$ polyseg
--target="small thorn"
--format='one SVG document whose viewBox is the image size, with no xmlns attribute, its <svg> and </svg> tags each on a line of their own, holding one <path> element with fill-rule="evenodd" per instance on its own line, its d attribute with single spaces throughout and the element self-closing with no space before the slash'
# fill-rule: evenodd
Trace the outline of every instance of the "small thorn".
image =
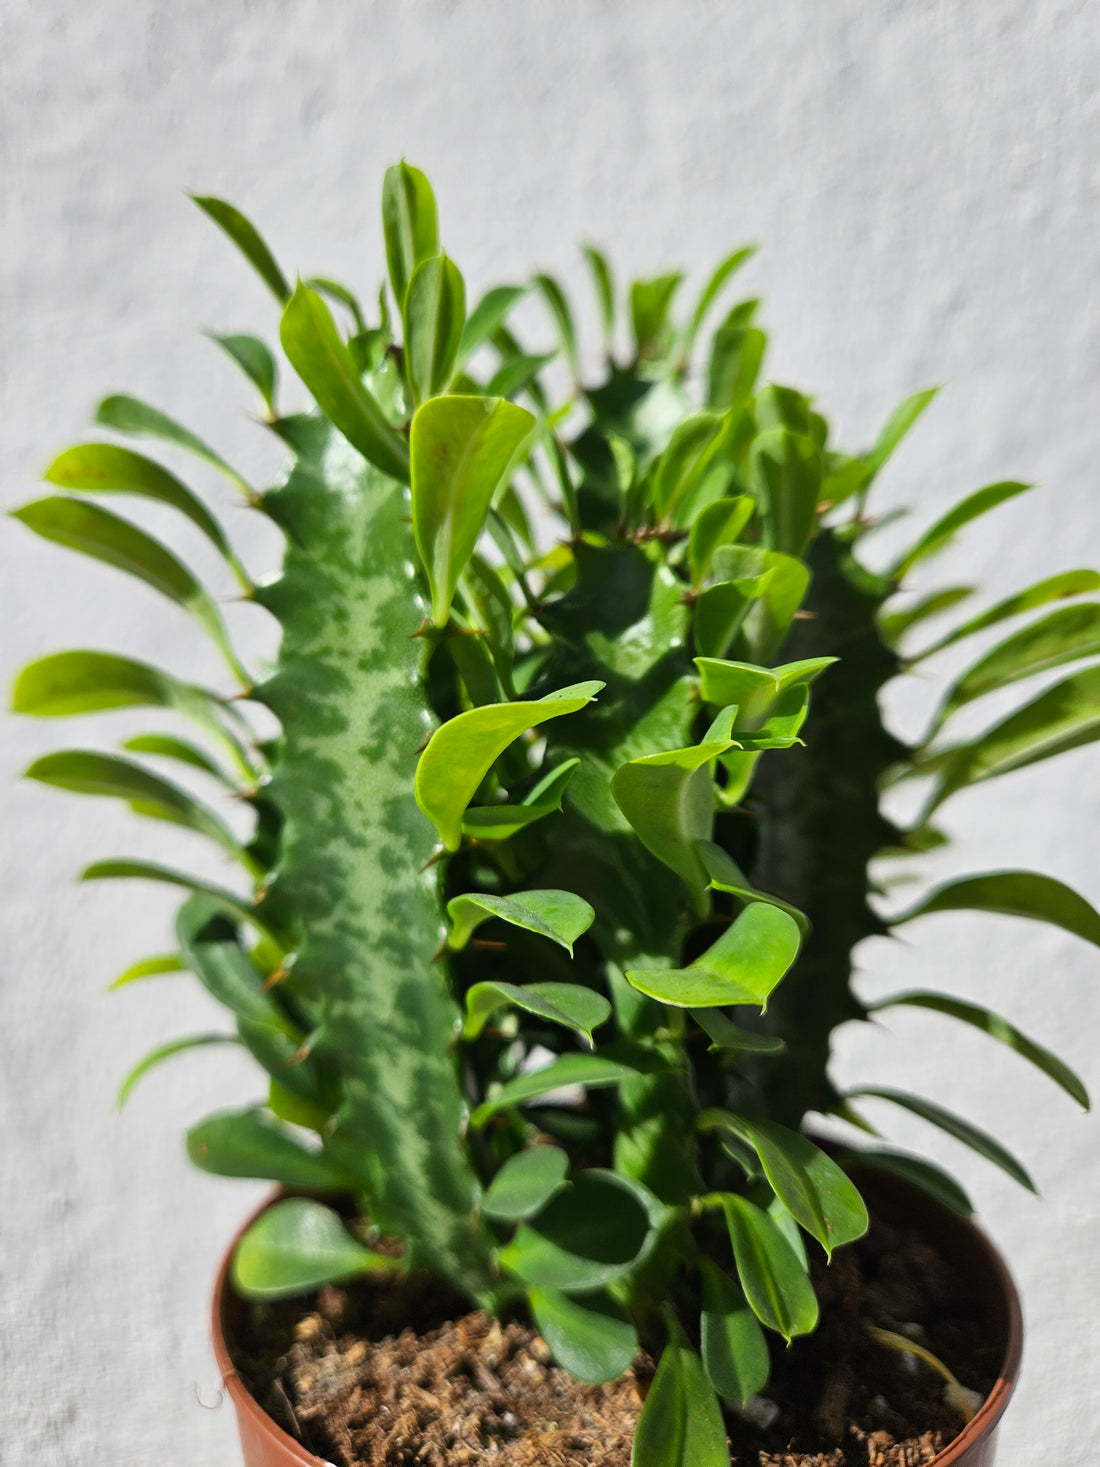
<svg viewBox="0 0 1100 1467">
<path fill-rule="evenodd" d="M 290 970 L 284 962 L 272 973 L 265 979 L 262 985 L 262 991 L 267 993 L 290 976 Z"/>
<path fill-rule="evenodd" d="M 440 844 L 429 859 L 419 870 L 419 875 L 428 870 L 444 857 L 447 853 L 444 847 Z"/>
<path fill-rule="evenodd" d="M 794 613 L 794 620 L 812 620 L 816 619 L 816 613 L 804 609 L 800 609 Z"/>
<path fill-rule="evenodd" d="M 480 950 L 495 951 L 505 951 L 508 945 L 502 941 L 491 940 L 472 938 L 467 946 Z"/>
</svg>

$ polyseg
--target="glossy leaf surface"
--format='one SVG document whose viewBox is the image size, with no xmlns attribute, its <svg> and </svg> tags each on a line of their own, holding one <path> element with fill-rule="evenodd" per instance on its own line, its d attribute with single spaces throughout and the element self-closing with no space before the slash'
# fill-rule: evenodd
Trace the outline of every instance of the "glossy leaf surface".
<svg viewBox="0 0 1100 1467">
<path fill-rule="evenodd" d="M 714 945 L 687 968 L 662 970 L 628 969 L 626 976 L 635 989 L 674 1007 L 701 1008 L 749 1003 L 765 1009 L 768 997 L 794 961 L 800 944 L 799 928 L 793 919 L 777 907 L 758 901 L 747 906 Z"/>
<path fill-rule="evenodd" d="M 791 1246 L 771 1217 L 745 1198 L 729 1195 L 723 1201 L 740 1282 L 751 1308 L 761 1322 L 787 1339 L 813 1331 L 818 1319 L 818 1303 L 809 1280 Z"/>
<path fill-rule="evenodd" d="M 419 264 L 410 281 L 404 307 L 406 368 L 416 404 L 444 391 L 455 367 L 465 322 L 465 290 L 462 274 L 446 255 L 436 255 Z"/>
<path fill-rule="evenodd" d="M 585 1295 L 582 1301 L 551 1288 L 530 1288 L 527 1299 L 536 1325 L 557 1362 L 577 1379 L 590 1384 L 601 1384 L 615 1379 L 630 1366 L 639 1347 L 636 1332 L 620 1307 L 604 1295 Z"/>
<path fill-rule="evenodd" d="M 266 1300 L 288 1297 L 363 1274 L 395 1272 L 399 1266 L 395 1260 L 372 1252 L 355 1239 L 337 1214 L 320 1203 L 302 1198 L 289 1198 L 273 1204 L 252 1224 L 237 1246 L 231 1264 L 231 1279 L 236 1290 L 245 1298 Z"/>
<path fill-rule="evenodd" d="M 513 1006 L 555 1024 L 559 1024 L 580 1034 L 589 1047 L 593 1046 L 592 1031 L 606 1021 L 610 1013 L 610 1005 L 606 999 L 583 985 L 553 982 L 543 982 L 522 986 L 496 981 L 485 981 L 473 984 L 466 996 L 466 1017 L 463 1027 L 464 1038 L 473 1039 L 480 1033 L 488 1019 L 503 1006 Z"/>
<path fill-rule="evenodd" d="M 428 180 L 422 171 L 402 161 L 386 170 L 382 198 L 382 220 L 389 274 L 398 310 L 403 310 L 407 288 L 417 266 L 438 251 L 438 225 L 435 198 Z"/>
<path fill-rule="evenodd" d="M 729 1467 L 730 1457 L 720 1407 L 697 1354 L 690 1346 L 674 1317 L 667 1313 L 669 1336 L 645 1401 L 633 1444 L 630 1467 Z"/>
<path fill-rule="evenodd" d="M 544 1067 L 518 1076 L 504 1084 L 500 1090 L 473 1112 L 470 1123 L 477 1128 L 500 1110 L 517 1106 L 558 1090 L 578 1085 L 593 1089 L 617 1085 L 637 1075 L 639 1071 L 636 1066 L 604 1055 L 565 1054 Z"/>
</svg>

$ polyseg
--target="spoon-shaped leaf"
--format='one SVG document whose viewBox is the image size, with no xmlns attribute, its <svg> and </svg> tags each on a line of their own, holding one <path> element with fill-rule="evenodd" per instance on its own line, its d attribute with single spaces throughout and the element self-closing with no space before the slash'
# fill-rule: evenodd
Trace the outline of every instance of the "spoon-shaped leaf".
<svg viewBox="0 0 1100 1467">
<path fill-rule="evenodd" d="M 1038 873 L 1022 871 L 1003 871 L 969 877 L 937 887 L 915 905 L 889 922 L 894 926 L 937 912 L 965 910 L 976 910 L 1046 921 L 1100 947 L 1100 915 L 1086 900 L 1060 881 Z"/>
<path fill-rule="evenodd" d="M 231 1263 L 231 1279 L 236 1290 L 246 1298 L 275 1299 L 309 1291 L 329 1283 L 369 1273 L 391 1273 L 401 1270 L 401 1261 L 372 1252 L 354 1238 L 336 1213 L 318 1202 L 293 1197 L 273 1204 L 250 1226 L 238 1244 Z"/>
<path fill-rule="evenodd" d="M 729 1467 L 730 1457 L 721 1409 L 699 1357 L 688 1343 L 674 1315 L 667 1310 L 668 1340 L 649 1390 L 637 1428 L 632 1450 L 631 1467 Z"/>
<path fill-rule="evenodd" d="M 751 454 L 751 476 L 759 501 L 766 545 L 773 550 L 796 557 L 801 556 L 813 531 L 823 478 L 822 455 L 816 443 L 805 434 L 792 432 L 787 428 L 776 428 L 760 434 L 754 439 Z"/>
<path fill-rule="evenodd" d="M 273 255 L 254 226 L 234 205 L 215 197 L 190 195 L 193 200 L 227 235 L 256 270 L 281 305 L 290 297 L 290 289 Z"/>
<path fill-rule="evenodd" d="M 195 1166 L 214 1175 L 272 1180 L 288 1187 L 327 1190 L 349 1186 L 348 1175 L 321 1152 L 307 1150 L 259 1108 L 216 1113 L 187 1131 L 186 1141 L 187 1155 Z"/>
<path fill-rule="evenodd" d="M 534 1219 L 522 1223 L 514 1238 L 500 1253 L 500 1263 L 529 1284 L 573 1293 L 599 1288 L 622 1276 L 633 1266 L 651 1242 L 654 1224 L 639 1194 L 639 1185 L 613 1172 L 594 1169 L 577 1174 L 573 1182 L 555 1194 Z"/>
<path fill-rule="evenodd" d="M 637 1333 L 621 1308 L 605 1294 L 586 1295 L 582 1302 L 552 1288 L 530 1288 L 528 1300 L 536 1326 L 557 1362 L 579 1380 L 596 1385 L 616 1379 L 631 1365 L 638 1348 Z"/>
<path fill-rule="evenodd" d="M 422 811 L 434 822 L 447 849 L 456 850 L 461 842 L 461 822 L 465 812 L 485 775 L 504 749 L 528 729 L 548 720 L 578 711 L 592 700 L 605 684 L 593 681 L 571 686 L 539 699 L 486 706 L 463 712 L 437 728 L 419 759 L 415 782 L 416 799 Z"/>
<path fill-rule="evenodd" d="M 409 452 L 400 434 L 391 426 L 379 404 L 363 384 L 359 372 L 322 298 L 300 282 L 285 308 L 279 331 L 285 353 L 324 414 L 362 455 L 387 475 L 407 483 L 409 471 Z"/>
<path fill-rule="evenodd" d="M 465 321 L 465 288 L 461 272 L 446 255 L 436 255 L 419 264 L 411 279 L 404 304 L 406 366 L 415 404 L 444 391 L 454 370 Z"/>
<path fill-rule="evenodd" d="M 126 571 L 193 613 L 226 658 L 235 674 L 247 683 L 248 678 L 233 652 L 219 608 L 190 572 L 169 550 L 136 526 L 96 505 L 62 497 L 49 497 L 30 503 L 12 513 L 39 536 Z"/>
<path fill-rule="evenodd" d="M 693 586 L 700 587 L 709 572 L 714 554 L 720 547 L 735 541 L 753 514 L 755 502 L 750 494 L 718 499 L 701 510 L 692 523 L 688 544 L 688 560 L 691 571 Z"/>
<path fill-rule="evenodd" d="M 770 904 L 755 902 L 746 907 L 716 943 L 687 968 L 660 970 L 627 969 L 626 978 L 637 990 L 674 1007 L 701 1008 L 751 1003 L 765 1010 L 768 997 L 793 963 L 800 945 L 799 927 L 787 913 Z"/>
<path fill-rule="evenodd" d="M 422 171 L 402 161 L 388 169 L 384 179 L 382 199 L 382 217 L 388 268 L 398 310 L 402 311 L 409 283 L 417 266 L 438 252 L 438 230 L 436 202 L 429 181 Z"/>
<path fill-rule="evenodd" d="M 131 493 L 171 505 L 187 517 L 223 555 L 246 589 L 252 585 L 235 554 L 222 527 L 203 502 L 175 476 L 153 461 L 133 451 L 111 444 L 87 443 L 72 447 L 56 457 L 44 473 L 46 480 L 60 487 L 78 491 Z"/>
<path fill-rule="evenodd" d="M 454 923 L 448 944 L 455 949 L 462 949 L 478 925 L 492 917 L 549 937 L 572 954 L 573 942 L 591 925 L 595 915 L 591 905 L 572 892 L 551 889 L 521 892 L 507 898 L 481 893 L 465 893 L 448 902 L 448 913 Z"/>
<path fill-rule="evenodd" d="M 637 1064 L 609 1058 L 605 1055 L 576 1053 L 563 1055 L 539 1070 L 522 1074 L 504 1084 L 499 1091 L 475 1110 L 471 1117 L 471 1126 L 479 1127 L 498 1111 L 516 1106 L 557 1090 L 578 1085 L 593 1089 L 617 1085 L 644 1072 Z"/>
<path fill-rule="evenodd" d="M 564 1185 L 570 1162 L 567 1153 L 555 1146 L 535 1146 L 519 1152 L 508 1159 L 497 1172 L 482 1199 L 482 1211 L 490 1217 L 503 1220 L 520 1220 L 534 1216 Z"/>
<path fill-rule="evenodd" d="M 812 1286 L 793 1249 L 772 1218 L 745 1198 L 728 1194 L 723 1204 L 740 1281 L 749 1304 L 760 1321 L 789 1340 L 797 1335 L 811 1332 L 818 1321 L 818 1304 Z"/>
<path fill-rule="evenodd" d="M 243 477 L 218 453 L 190 430 L 160 410 L 130 395 L 118 394 L 105 398 L 97 408 L 94 422 L 131 436 L 152 437 L 183 449 L 212 466 L 239 487 L 250 501 L 256 498 L 254 492 Z"/>
<path fill-rule="evenodd" d="M 739 708 L 739 719 L 747 727 L 764 716 L 779 692 L 778 679 L 773 671 L 750 664 L 704 657 L 694 659 L 700 674 L 702 698 L 706 703 L 719 707 L 735 705 Z"/>
<path fill-rule="evenodd" d="M 666 326 L 673 299 L 684 277 L 682 272 L 674 272 L 650 279 L 632 282 L 630 293 L 630 313 L 638 358 L 654 356 L 659 349 Z"/>
<path fill-rule="evenodd" d="M 914 990 L 892 995 L 867 1005 L 868 1011 L 877 1012 L 896 1006 L 916 1007 L 942 1013 L 982 1030 L 1014 1050 L 1049 1076 L 1087 1111 L 1090 1107 L 1088 1092 L 1080 1078 L 1058 1057 L 1022 1033 L 1005 1019 L 982 1006 L 965 1002 L 937 992 Z"/>
<path fill-rule="evenodd" d="M 427 400 L 414 415 L 410 439 L 413 533 L 431 587 L 433 620 L 437 626 L 445 626 L 457 583 L 474 549 L 496 492 L 536 422 L 532 414 L 503 399 L 455 395 Z"/>
<path fill-rule="evenodd" d="M 551 1022 L 560 1024 L 581 1034 L 588 1046 L 592 1046 L 592 1031 L 607 1020 L 611 1010 L 608 1001 L 601 995 L 579 984 L 547 982 L 521 986 L 492 981 L 473 984 L 466 996 L 466 1016 L 463 1027 L 463 1037 L 469 1040 L 476 1038 L 492 1014 L 505 1005 L 511 1005 Z"/>
<path fill-rule="evenodd" d="M 994 1138 L 964 1119 L 923 1098 L 889 1088 L 879 1087 L 860 1087 L 847 1093 L 845 1099 L 854 1099 L 863 1096 L 887 1100 L 929 1122 L 985 1157 L 1003 1170 L 1027 1190 L 1037 1192 L 1036 1186 L 1023 1166 Z"/>
<path fill-rule="evenodd" d="M 712 1386 L 724 1398 L 740 1405 L 761 1391 L 767 1382 L 770 1370 L 770 1361 L 765 1336 L 739 1285 L 707 1259 L 702 1259 L 703 1305 L 701 1320 L 701 1353 L 706 1372 Z"/>
</svg>

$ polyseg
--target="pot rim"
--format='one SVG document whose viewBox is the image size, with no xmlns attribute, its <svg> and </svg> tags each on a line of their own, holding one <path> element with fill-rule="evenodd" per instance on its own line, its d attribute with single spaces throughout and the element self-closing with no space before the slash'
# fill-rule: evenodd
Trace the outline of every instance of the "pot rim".
<svg viewBox="0 0 1100 1467">
<path fill-rule="evenodd" d="M 1004 1304 L 1006 1341 L 998 1378 L 985 1400 L 960 1433 L 928 1463 L 926 1467 L 953 1467 L 968 1449 L 984 1437 L 992 1435 L 1008 1405 L 1019 1376 L 1023 1346 L 1023 1317 L 1019 1294 L 1004 1259 L 985 1231 L 972 1220 L 950 1213 L 927 1194 L 899 1179 L 889 1178 L 889 1191 L 919 1198 L 920 1210 L 942 1212 L 962 1232 L 969 1235 L 990 1267 Z M 212 1338 L 214 1355 L 223 1386 L 239 1415 L 247 1418 L 253 1431 L 267 1438 L 272 1445 L 294 1453 L 303 1467 L 335 1467 L 329 1461 L 315 1455 L 281 1428 L 260 1406 L 243 1382 L 231 1358 L 225 1338 L 225 1306 L 231 1292 L 229 1273 L 232 1258 L 241 1236 L 286 1190 L 278 1186 L 244 1221 L 222 1259 L 214 1287 L 212 1302 Z M 875 1181 L 887 1181 L 879 1173 Z"/>
</svg>

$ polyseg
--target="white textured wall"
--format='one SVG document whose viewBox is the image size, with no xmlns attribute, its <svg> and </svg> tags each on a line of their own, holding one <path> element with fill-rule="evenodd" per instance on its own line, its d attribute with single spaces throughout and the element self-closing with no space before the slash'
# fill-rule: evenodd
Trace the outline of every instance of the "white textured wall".
<svg viewBox="0 0 1100 1467">
<path fill-rule="evenodd" d="M 766 247 L 751 274 L 775 333 L 771 373 L 812 389 L 858 447 L 902 394 L 939 380 L 950 386 L 883 480 L 883 502 L 914 501 L 917 526 L 965 491 L 1001 476 L 1035 478 L 1044 490 L 1004 510 L 944 561 L 945 574 L 984 580 L 993 592 L 1100 555 L 1100 26 L 1087 3 L 858 3 L 854 0 L 381 4 L 347 0 L 221 0 L 169 6 L 141 0 L 8 0 L 0 13 L 3 240 L 3 502 L 27 499 L 50 452 L 81 434 L 98 393 L 132 389 L 195 424 L 260 481 L 275 470 L 269 445 L 245 419 L 246 390 L 194 327 L 276 329 L 271 300 L 183 195 L 185 188 L 227 195 L 260 222 L 287 268 L 344 275 L 368 292 L 383 271 L 376 206 L 383 166 L 405 153 L 432 174 L 448 243 L 473 286 L 541 264 L 576 279 L 576 241 L 609 241 L 623 269 L 704 268 L 732 244 L 753 237 Z M 207 1291 L 219 1252 L 256 1190 L 189 1171 L 178 1143 L 183 1126 L 212 1108 L 258 1094 L 252 1070 L 226 1050 L 181 1059 L 152 1076 L 121 1118 L 111 1102 L 122 1069 L 155 1041 L 219 1023 L 186 979 L 168 978 L 108 999 L 103 984 L 128 961 L 169 944 L 170 895 L 139 887 L 78 889 L 71 876 L 88 859 L 122 851 L 199 856 L 198 846 L 103 807 L 12 782 L 23 763 L 49 745 L 112 739 L 130 721 L 102 718 L 81 729 L 6 723 L 2 757 L 4 1178 L 0 1216 L 5 1355 L 1 1459 L 12 1467 L 168 1462 L 207 1467 L 236 1460 L 228 1411 L 207 1411 L 218 1385 L 205 1341 Z M 914 1121 L 896 1133 L 961 1171 L 1021 1282 L 1030 1326 L 1025 1379 L 1003 1432 L 1004 1467 L 1095 1462 L 1100 1286 L 1096 1125 L 1014 1056 L 931 1015 L 845 1041 L 837 1069 L 844 1078 L 915 1086 L 995 1130 L 1033 1166 L 1046 1198 L 1037 1202 L 963 1149 Z M 910 946 L 873 941 L 861 956 L 868 994 L 914 983 L 946 987 L 997 1005 L 1099 1085 L 1100 954 L 1069 937 L 1011 920 L 950 916 L 910 929 Z M 217 673 L 183 616 L 119 577 L 42 545 L 11 522 L 2 530 L 4 671 L 65 644 L 122 647 L 200 677 Z M 930 872 L 1032 862 L 1099 899 L 1100 756 L 1093 747 L 951 802 L 958 851 Z M 263 526 L 228 509 L 259 570 L 275 549 Z M 259 614 L 233 609 L 234 625 L 258 652 L 271 644 Z M 897 701 L 897 719 L 912 728 L 932 688 Z M 215 573 L 194 537 L 196 563 Z"/>
</svg>

